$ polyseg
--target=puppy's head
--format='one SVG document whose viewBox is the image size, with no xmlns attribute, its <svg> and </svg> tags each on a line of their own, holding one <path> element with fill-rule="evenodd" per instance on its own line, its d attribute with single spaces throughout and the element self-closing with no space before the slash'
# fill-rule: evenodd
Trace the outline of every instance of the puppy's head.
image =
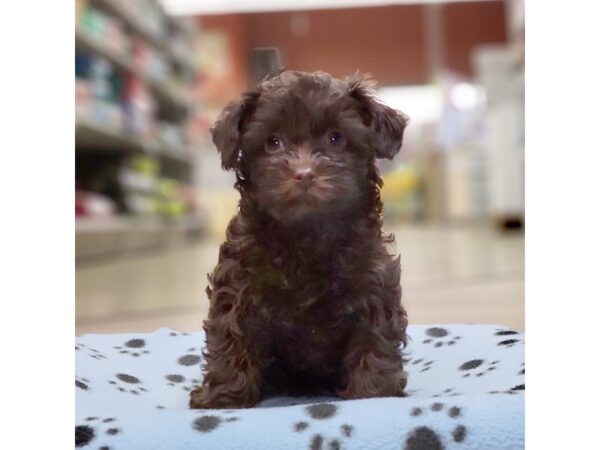
<svg viewBox="0 0 600 450">
<path fill-rule="evenodd" d="M 246 92 L 239 101 L 231 104 L 224 110 L 212 129 L 213 140 L 221 155 L 223 168 L 235 170 L 244 183 L 246 193 L 258 208 L 282 223 L 291 223 L 313 217 L 326 216 L 352 210 L 366 201 L 370 188 L 368 176 L 369 165 L 373 158 L 392 158 L 399 152 L 407 119 L 405 115 L 378 102 L 373 83 L 369 79 L 357 76 L 343 81 L 335 79 L 324 73 L 282 72 L 281 74 L 260 84 L 256 89 Z"/>
</svg>

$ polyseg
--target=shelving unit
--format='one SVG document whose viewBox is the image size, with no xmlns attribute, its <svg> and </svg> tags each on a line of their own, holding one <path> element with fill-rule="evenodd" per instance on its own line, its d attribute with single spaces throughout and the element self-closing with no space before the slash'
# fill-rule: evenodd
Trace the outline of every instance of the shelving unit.
<svg viewBox="0 0 600 450">
<path fill-rule="evenodd" d="M 78 10 L 75 34 L 75 48 L 79 58 L 85 61 L 98 61 L 111 68 L 105 84 L 114 90 L 112 74 L 123 80 L 117 99 L 97 98 L 97 80 L 93 78 L 79 78 L 84 86 L 89 88 L 91 99 L 78 111 L 75 127 L 76 159 L 76 180 L 83 194 L 96 192 L 108 198 L 125 193 L 136 196 L 162 195 L 152 191 L 161 183 L 185 187 L 192 181 L 196 163 L 192 153 L 186 148 L 184 128 L 186 122 L 197 106 L 191 102 L 190 88 L 197 75 L 192 50 L 196 31 L 180 19 L 167 16 L 157 0 L 142 0 L 127 2 L 116 0 L 83 0 L 75 3 Z M 203 221 L 194 212 L 183 214 L 178 212 L 185 200 L 183 196 L 176 208 L 163 208 L 150 213 L 131 210 L 121 198 L 113 199 L 119 213 L 105 217 L 95 216 L 78 216 L 76 222 L 76 257 L 78 262 L 97 256 L 115 256 L 129 251 L 148 248 L 162 248 L 175 241 L 179 242 L 202 233 Z M 134 169 L 127 166 L 132 157 L 144 157 L 159 169 L 158 174 L 137 174 L 150 180 L 148 192 L 127 186 L 116 187 L 125 177 L 114 175 L 125 169 L 130 175 Z M 132 80 L 143 88 L 156 108 L 153 118 L 145 111 L 143 118 L 155 124 L 150 128 L 138 129 L 136 110 L 135 98 L 121 98 L 127 91 L 124 84 Z M 147 70 L 136 56 L 136 44 L 149 54 L 143 61 L 151 66 L 158 57 L 164 67 L 164 71 Z M 104 183 L 86 179 L 105 172 L 112 178 Z M 144 19 L 134 7 L 143 8 L 156 21 Z M 173 131 L 178 137 L 173 144 Z M 110 185 L 110 189 L 96 188 Z"/>
<path fill-rule="evenodd" d="M 169 148 L 151 141 L 145 141 L 137 137 L 128 135 L 123 131 L 92 122 L 85 119 L 78 119 L 76 123 L 76 147 L 80 152 L 97 150 L 124 153 L 142 153 L 187 166 L 191 166 L 193 162 L 191 157 L 183 154 L 173 153 Z"/>
</svg>

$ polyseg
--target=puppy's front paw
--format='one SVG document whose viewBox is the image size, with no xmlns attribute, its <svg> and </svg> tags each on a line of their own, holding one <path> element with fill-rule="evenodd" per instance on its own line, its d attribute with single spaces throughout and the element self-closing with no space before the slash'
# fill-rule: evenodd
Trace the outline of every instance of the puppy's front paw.
<svg viewBox="0 0 600 450">
<path fill-rule="evenodd" d="M 194 409 L 209 409 L 210 407 L 206 401 L 203 395 L 203 391 L 202 387 L 198 387 L 190 392 L 189 408 Z"/>
<path fill-rule="evenodd" d="M 406 397 L 405 389 L 407 382 L 407 376 L 406 372 L 402 371 L 384 374 L 362 369 L 364 370 L 357 370 L 352 374 L 349 385 L 342 391 L 337 392 L 338 396 L 344 399 L 357 399 L 379 397 Z"/>
<path fill-rule="evenodd" d="M 219 395 L 215 395 L 214 391 L 212 396 L 206 387 L 199 387 L 190 392 L 189 408 L 194 409 L 221 409 L 234 408 L 236 409 L 254 407 L 258 401 L 254 401 L 244 398 L 238 398 L 223 394 Z"/>
</svg>

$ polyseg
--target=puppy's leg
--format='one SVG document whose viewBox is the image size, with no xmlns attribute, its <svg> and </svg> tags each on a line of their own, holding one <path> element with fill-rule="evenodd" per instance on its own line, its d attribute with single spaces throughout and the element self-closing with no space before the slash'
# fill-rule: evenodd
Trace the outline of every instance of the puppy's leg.
<svg viewBox="0 0 600 450">
<path fill-rule="evenodd" d="M 341 398 L 350 399 L 380 397 L 405 396 L 404 389 L 408 379 L 403 369 L 403 364 L 399 346 L 405 342 L 406 315 L 401 305 L 386 307 L 376 300 L 365 315 L 363 323 L 355 329 L 349 343 L 343 363 L 345 372 L 343 383 L 344 387 L 338 394 Z"/>
<path fill-rule="evenodd" d="M 204 324 L 206 335 L 206 344 L 204 369 L 205 373 L 202 386 L 192 391 L 190 397 L 190 407 L 198 409 L 211 408 L 241 408 L 254 406 L 260 399 L 261 393 L 262 373 L 261 354 L 244 334 L 243 330 L 248 317 L 248 308 L 255 300 L 249 292 L 248 285 L 243 279 L 239 266 L 225 263 L 218 265 L 210 279 L 212 287 L 207 289 L 210 299 L 209 317 Z"/>
<path fill-rule="evenodd" d="M 261 370 L 253 359 L 243 338 L 222 330 L 228 326 L 223 320 L 214 319 L 206 321 L 205 326 L 207 334 L 207 346 L 208 350 L 205 354 L 205 375 L 201 386 L 190 393 L 190 407 L 197 409 L 224 408 L 239 408 L 252 407 L 259 401 L 261 392 Z"/>
</svg>

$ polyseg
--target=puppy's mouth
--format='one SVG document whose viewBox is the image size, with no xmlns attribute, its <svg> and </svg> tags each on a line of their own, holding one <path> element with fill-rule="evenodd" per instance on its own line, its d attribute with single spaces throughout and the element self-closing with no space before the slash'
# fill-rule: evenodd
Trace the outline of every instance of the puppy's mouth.
<svg viewBox="0 0 600 450">
<path fill-rule="evenodd" d="M 332 193 L 317 186 L 312 186 L 304 189 L 294 189 L 294 192 L 287 195 L 284 201 L 280 201 L 275 209 L 271 212 L 277 219 L 283 222 L 299 222 L 308 219 L 313 219 L 335 213 L 339 205 L 336 206 L 334 197 Z"/>
<path fill-rule="evenodd" d="M 297 209 L 302 210 L 307 212 L 314 209 L 318 209 L 320 205 L 313 195 L 308 190 L 303 193 L 295 197 L 288 200 L 286 205 L 287 209 Z"/>
</svg>

